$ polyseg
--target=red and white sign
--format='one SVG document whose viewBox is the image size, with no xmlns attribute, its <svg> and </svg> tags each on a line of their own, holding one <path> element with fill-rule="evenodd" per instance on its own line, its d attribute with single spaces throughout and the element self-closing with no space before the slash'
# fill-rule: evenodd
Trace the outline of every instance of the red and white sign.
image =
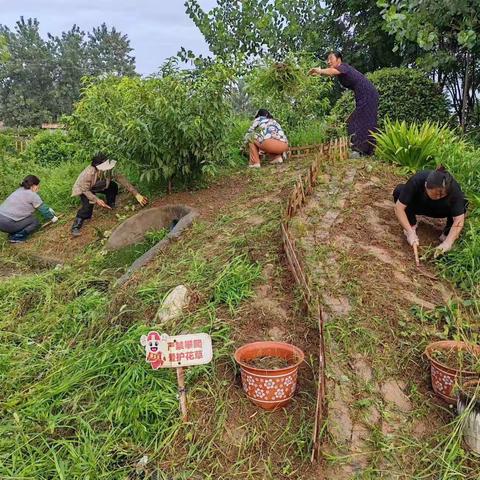
<svg viewBox="0 0 480 480">
<path fill-rule="evenodd" d="M 145 348 L 146 354 L 146 361 L 150 363 L 153 369 L 164 368 L 175 368 L 206 364 L 212 360 L 213 355 L 211 337 L 206 333 L 171 336 L 164 334 L 160 334 L 155 331 L 151 331 L 146 335 L 142 335 L 140 342 Z"/>
</svg>

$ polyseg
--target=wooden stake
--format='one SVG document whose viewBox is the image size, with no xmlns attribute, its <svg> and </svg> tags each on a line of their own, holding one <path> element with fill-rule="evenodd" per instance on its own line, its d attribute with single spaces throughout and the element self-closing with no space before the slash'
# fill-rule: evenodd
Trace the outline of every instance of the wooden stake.
<svg viewBox="0 0 480 480">
<path fill-rule="evenodd" d="M 50 220 L 48 221 L 41 226 L 42 229 L 52 224 L 53 223 L 52 220 Z M 60 219 L 61 217 L 61 215 L 57 215 L 57 218 Z"/>
<path fill-rule="evenodd" d="M 415 242 L 413 245 L 413 249 L 414 253 L 416 266 L 419 267 L 420 265 L 420 263 L 418 251 L 418 246 Z"/>
<path fill-rule="evenodd" d="M 182 417 L 183 422 L 187 422 L 188 420 L 186 397 L 185 380 L 184 367 L 176 368 L 177 374 L 178 389 L 179 395 L 179 400 Z"/>
</svg>

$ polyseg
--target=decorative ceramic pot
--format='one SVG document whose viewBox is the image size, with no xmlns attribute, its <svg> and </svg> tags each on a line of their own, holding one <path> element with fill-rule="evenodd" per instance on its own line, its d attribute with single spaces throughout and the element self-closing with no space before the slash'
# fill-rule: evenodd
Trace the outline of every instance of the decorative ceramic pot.
<svg viewBox="0 0 480 480">
<path fill-rule="evenodd" d="M 286 406 L 290 401 L 296 390 L 298 369 L 304 360 L 304 354 L 300 349 L 290 344 L 281 342 L 266 341 L 247 344 L 239 348 L 235 353 L 234 358 L 241 368 L 241 375 L 243 388 L 248 398 L 255 404 L 266 410 L 272 410 Z M 254 367 L 248 363 L 255 359 L 264 357 L 275 357 L 288 361 L 288 367 L 267 369 Z"/>
<path fill-rule="evenodd" d="M 431 366 L 431 379 L 433 390 L 438 395 L 450 404 L 456 404 L 456 397 L 452 391 L 454 386 L 465 380 L 479 378 L 479 374 L 471 371 L 457 369 L 447 365 L 434 358 L 432 354 L 436 351 L 440 351 L 449 352 L 468 351 L 476 356 L 480 356 L 480 348 L 479 346 L 459 341 L 440 341 L 429 344 L 426 348 L 424 353 L 430 362 Z"/>
</svg>

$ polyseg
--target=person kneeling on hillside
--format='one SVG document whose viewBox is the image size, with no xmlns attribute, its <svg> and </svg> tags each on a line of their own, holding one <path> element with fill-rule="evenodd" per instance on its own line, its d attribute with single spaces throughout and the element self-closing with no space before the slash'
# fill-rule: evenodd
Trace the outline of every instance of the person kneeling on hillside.
<svg viewBox="0 0 480 480">
<path fill-rule="evenodd" d="M 46 220 L 54 223 L 58 220 L 54 211 L 43 202 L 38 193 L 39 189 L 40 179 L 33 175 L 28 175 L 22 182 L 19 188 L 12 193 L 0 206 L 0 231 L 8 233 L 10 243 L 21 243 L 25 241 L 29 235 L 39 228 L 40 223 L 34 214 L 35 210 L 39 211 Z"/>
<path fill-rule="evenodd" d="M 288 150 L 288 140 L 280 125 L 266 109 L 260 109 L 257 113 L 254 120 L 245 137 L 245 142 L 249 147 L 249 159 L 250 157 L 249 167 L 254 168 L 260 168 L 260 150 L 269 155 L 271 164 L 278 164 L 283 162 L 283 156 Z"/>
<path fill-rule="evenodd" d="M 441 166 L 435 171 L 426 170 L 419 172 L 410 178 L 406 184 L 401 184 L 396 187 L 393 193 L 395 204 L 395 213 L 403 229 L 408 242 L 412 246 L 420 243 L 416 232 L 417 224 L 416 215 L 423 215 L 434 218 L 446 218 L 446 225 L 440 237 L 440 244 L 436 250 L 436 255 L 448 252 L 451 248 L 463 229 L 466 211 L 468 203 L 459 185 L 450 173 Z"/>
<path fill-rule="evenodd" d="M 112 169 L 116 166 L 116 160 L 109 160 L 106 155 L 102 153 L 98 153 L 93 158 L 91 164 L 81 172 L 74 185 L 72 191 L 72 196 L 79 196 L 82 204 L 78 212 L 71 229 L 72 235 L 76 236 L 80 235 L 80 230 L 84 221 L 92 217 L 94 205 L 96 204 L 103 208 L 110 209 L 115 208 L 115 203 L 118 192 L 118 182 L 128 191 L 134 196 L 141 206 L 145 206 L 148 202 L 148 199 L 139 193 L 128 181 L 125 177 L 119 174 L 113 175 Z M 98 194 L 104 194 L 106 198 L 106 202 L 95 195 Z"/>
</svg>

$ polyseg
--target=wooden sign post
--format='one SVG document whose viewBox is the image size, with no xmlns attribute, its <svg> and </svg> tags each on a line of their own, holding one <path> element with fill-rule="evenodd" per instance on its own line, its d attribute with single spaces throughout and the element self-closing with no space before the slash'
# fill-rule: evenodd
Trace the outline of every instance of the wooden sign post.
<svg viewBox="0 0 480 480">
<path fill-rule="evenodd" d="M 179 401 L 182 418 L 184 422 L 188 421 L 185 381 L 185 368 L 191 366 L 207 364 L 212 360 L 213 354 L 211 338 L 208 334 L 203 333 L 172 336 L 165 334 L 160 334 L 156 331 L 151 331 L 146 335 L 142 335 L 140 341 L 141 345 L 145 347 L 146 355 L 146 360 L 152 367 L 155 371 L 159 368 L 175 368 L 177 375 Z"/>
</svg>

